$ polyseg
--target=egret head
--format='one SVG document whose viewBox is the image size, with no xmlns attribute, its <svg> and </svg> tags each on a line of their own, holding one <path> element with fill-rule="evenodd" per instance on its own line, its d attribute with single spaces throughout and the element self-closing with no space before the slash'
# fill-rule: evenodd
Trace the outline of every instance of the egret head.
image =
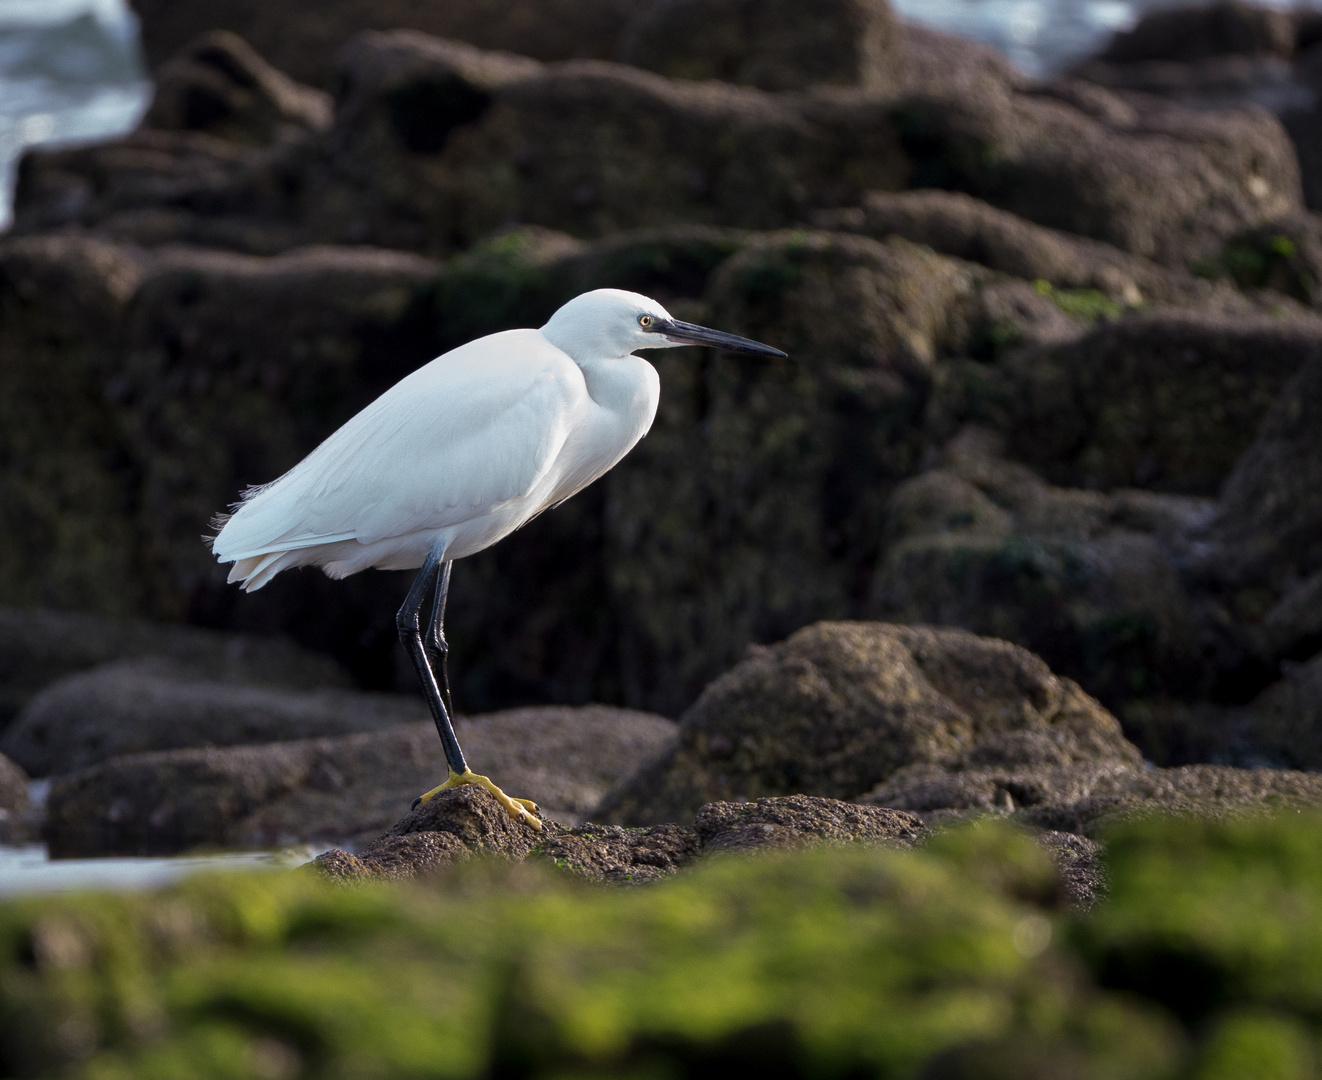
<svg viewBox="0 0 1322 1080">
<path fill-rule="evenodd" d="M 559 308 L 540 331 L 550 342 L 577 361 L 623 357 L 639 349 L 703 345 L 771 356 L 785 356 L 785 352 L 748 339 L 676 320 L 656 301 L 636 293 L 612 289 L 599 289 L 579 295 Z"/>
</svg>

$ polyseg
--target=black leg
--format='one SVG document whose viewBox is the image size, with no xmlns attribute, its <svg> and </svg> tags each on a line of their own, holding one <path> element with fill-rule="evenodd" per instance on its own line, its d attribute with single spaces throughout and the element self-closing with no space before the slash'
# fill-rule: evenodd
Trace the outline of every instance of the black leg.
<svg viewBox="0 0 1322 1080">
<path fill-rule="evenodd" d="M 454 732 L 449 714 L 428 661 L 422 633 L 420 615 L 429 588 L 441 562 L 439 548 L 433 548 L 416 577 L 404 602 L 397 614 L 397 628 L 401 642 L 412 661 L 423 688 L 442 743 L 450 771 L 456 774 L 468 773 L 467 764 Z M 449 565 L 446 561 L 443 574 L 448 587 Z"/>
<path fill-rule="evenodd" d="M 436 574 L 434 595 L 431 615 L 423 645 L 434 670 L 439 659 L 441 687 L 448 715 L 453 719 L 454 711 L 448 675 L 448 648 L 443 629 L 444 615 L 451 575 L 452 562 L 447 560 L 439 563 Z"/>
</svg>

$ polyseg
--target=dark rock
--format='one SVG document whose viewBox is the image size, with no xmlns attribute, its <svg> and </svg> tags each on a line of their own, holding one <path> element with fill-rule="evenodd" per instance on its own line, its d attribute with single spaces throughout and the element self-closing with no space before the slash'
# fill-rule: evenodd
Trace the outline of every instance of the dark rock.
<svg viewBox="0 0 1322 1080">
<path fill-rule="evenodd" d="M 1050 481 L 1071 486 L 1108 489 L 1128 486 L 1214 496 L 1252 442 L 1278 393 L 1322 343 L 1322 322 L 1311 316 L 1221 315 L 1204 312 L 1154 311 L 1103 322 L 1081 341 L 1020 352 L 1008 360 L 1014 419 L 1005 421 L 1010 455 L 1039 468 Z"/>
<path fill-rule="evenodd" d="M 229 31 L 213 30 L 191 41 L 156 73 L 154 99 L 143 121 L 146 128 L 199 131 L 240 142 L 263 145 L 306 131 L 320 131 L 329 128 L 332 117 L 331 99 L 323 92 L 297 83 L 267 63 L 241 38 Z"/>
<path fill-rule="evenodd" d="M 772 648 L 758 648 L 748 659 L 710 685 L 681 721 L 678 743 L 644 765 L 610 793 L 596 813 L 614 822 L 640 824 L 685 817 L 704 802 L 796 792 L 848 799 L 864 794 L 904 764 L 953 762 L 971 746 L 1005 731 L 1046 729 L 1061 732 L 1077 757 L 1100 763 L 1137 764 L 1139 752 L 1122 737 L 1117 721 L 1070 681 L 1057 679 L 1037 657 L 1013 645 L 956 631 L 869 623 L 823 623 L 805 629 Z M 716 737 L 725 741 L 717 754 L 710 749 Z"/>
<path fill-rule="evenodd" d="M 0 750 L 22 764 L 32 776 L 71 772 L 118 755 L 190 747 L 225 747 L 374 732 L 427 718 L 424 702 L 404 695 L 372 695 L 334 689 L 300 691 L 217 681 L 176 663 L 152 659 L 117 662 L 64 677 L 34 696 L 0 738 Z"/>
<path fill-rule="evenodd" d="M 949 444 L 938 467 L 897 486 L 888 506 L 885 552 L 873 580 L 871 609 L 879 618 L 950 625 L 1011 640 L 1042 655 L 1052 669 L 1077 679 L 1115 709 L 1130 698 L 1167 691 L 1198 693 L 1215 677 L 1206 670 L 1201 613 L 1179 570 L 1184 551 L 1216 511 L 1212 501 L 1123 489 L 1110 494 L 1049 486 L 1027 468 L 998 458 L 996 438 L 971 428 Z"/>
<path fill-rule="evenodd" d="M 763 798 L 750 802 L 715 802 L 700 806 L 695 819 L 695 828 L 704 853 L 750 851 L 768 848 L 799 847 L 814 843 L 877 843 L 895 847 L 911 847 L 923 840 L 925 829 L 914 815 L 878 807 L 866 807 L 831 799 L 802 795 L 791 795 L 777 798 Z"/>
<path fill-rule="evenodd" d="M 1104 60 L 1121 63 L 1157 60 L 1188 62 L 1225 54 L 1270 55 L 1288 59 L 1294 53 L 1296 36 L 1293 16 L 1289 12 L 1239 0 L 1219 0 L 1211 5 L 1178 7 L 1146 12 L 1132 29 L 1118 32 L 1100 55 Z"/>
<path fill-rule="evenodd" d="M 1095 290 L 1123 308 L 1151 304 L 1248 306 L 1238 294 L 1176 270 L 1168 269 L 1100 242 L 1042 227 L 962 193 L 934 190 L 870 193 L 858 208 L 821 212 L 816 220 L 824 228 L 863 233 L 880 239 L 893 235 L 1021 279 L 1047 282 L 1056 289 Z"/>
<path fill-rule="evenodd" d="M 672 824 L 662 824 L 640 829 L 584 824 L 570 829 L 550 830 L 534 849 L 536 854 L 552 860 L 557 866 L 590 880 L 620 884 L 639 884 L 660 879 L 693 862 L 699 855 L 701 846 L 695 828 Z"/>
<path fill-rule="evenodd" d="M 832 0 L 807 7 L 792 0 L 654 0 L 641 6 L 623 30 L 616 59 L 674 78 L 713 79 L 774 91 L 797 90 L 820 84 L 858 85 L 875 92 L 894 92 L 903 84 L 905 64 L 902 29 L 886 0 Z"/>
<path fill-rule="evenodd" d="M 343 671 L 323 656 L 308 653 L 283 640 L 38 609 L 0 608 L 0 730 L 4 729 L 24 705 L 43 688 L 75 672 L 116 661 L 154 657 L 177 664 L 206 679 L 221 683 L 306 689 L 344 686 L 347 681 Z"/>
<path fill-rule="evenodd" d="M 125 755 L 55 780 L 48 799 L 51 849 L 67 855 L 170 853 L 198 846 L 267 847 L 316 839 L 359 840 L 379 835 L 420 794 L 443 780 L 447 769 L 434 726 L 429 722 L 344 737 L 218 749 L 192 749 Z M 592 807 L 638 760 L 658 751 L 673 737 L 674 724 L 659 717 L 600 707 L 525 709 L 456 721 L 456 732 L 473 767 L 488 774 L 513 795 L 536 798 L 548 815 L 574 821 Z M 424 806 L 404 821 L 426 819 Z"/>
<path fill-rule="evenodd" d="M 899 102 L 894 113 L 902 144 L 913 162 L 908 186 L 961 190 L 1041 225 L 1101 240 L 1130 253 L 1176 268 L 1215 252 L 1220 241 L 1244 227 L 1301 207 L 1299 168 L 1289 140 L 1276 118 L 1261 110 L 1198 112 L 1150 98 L 1132 109 L 1100 107 L 1052 86 L 1021 92 L 985 77 L 970 84 L 934 85 Z"/>
<path fill-rule="evenodd" d="M 254 0 L 230 0 L 209 4 L 205 10 L 173 0 L 131 0 L 140 21 L 147 65 L 154 71 L 166 64 L 186 43 L 203 32 L 219 28 L 241 35 L 283 72 L 314 86 L 327 86 L 334 74 L 336 54 L 345 43 L 361 31 L 406 28 L 471 43 L 484 49 L 503 50 L 548 61 L 584 58 L 612 59 L 631 8 L 610 0 L 464 0 L 460 3 L 418 3 L 413 0 L 285 0 L 277 7 Z"/>
<path fill-rule="evenodd" d="M 23 769 L 10 759 L 0 753 L 0 844 L 19 844 L 38 838 L 39 828 L 29 796 L 29 779 Z"/>
<path fill-rule="evenodd" d="M 1314 334 L 1296 374 L 1285 385 L 1262 423 L 1253 443 L 1239 460 L 1224 486 L 1216 520 L 1210 529 L 1202 561 L 1205 571 L 1229 589 L 1258 585 L 1281 595 L 1322 569 L 1322 441 L 1317 437 L 1322 428 L 1322 335 Z"/>
<path fill-rule="evenodd" d="M 1232 238 L 1211 268 L 1227 274 L 1240 288 L 1273 290 L 1322 311 L 1322 215 L 1302 213 L 1255 227 Z"/>
<path fill-rule="evenodd" d="M 921 95 L 954 91 L 962 95 L 1003 94 L 1008 90 L 1026 88 L 1031 82 L 1004 53 L 990 46 L 910 21 L 901 24 L 906 62 L 904 88 L 907 95 Z"/>
</svg>

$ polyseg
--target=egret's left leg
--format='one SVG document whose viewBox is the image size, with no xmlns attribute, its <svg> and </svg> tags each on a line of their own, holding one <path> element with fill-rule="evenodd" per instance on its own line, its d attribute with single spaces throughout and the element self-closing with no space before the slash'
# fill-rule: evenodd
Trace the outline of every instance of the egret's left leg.
<svg viewBox="0 0 1322 1080">
<path fill-rule="evenodd" d="M 443 670 L 445 677 L 445 700 L 443 700 L 430 662 L 433 654 L 444 661 L 448 652 L 443 633 L 443 616 L 450 575 L 450 562 L 441 560 L 439 545 L 430 551 L 397 615 L 397 628 L 401 641 L 412 660 L 425 694 L 444 748 L 449 774 L 447 781 L 421 796 L 413 804 L 414 809 L 447 788 L 470 784 L 486 788 L 512 816 L 540 830 L 539 809 L 531 800 L 513 799 L 503 793 L 489 778 L 474 773 L 469 769 L 452 727 L 449 700 L 448 671 Z M 421 625 L 421 611 L 434 578 L 435 589 L 431 620 L 424 643 Z"/>
</svg>

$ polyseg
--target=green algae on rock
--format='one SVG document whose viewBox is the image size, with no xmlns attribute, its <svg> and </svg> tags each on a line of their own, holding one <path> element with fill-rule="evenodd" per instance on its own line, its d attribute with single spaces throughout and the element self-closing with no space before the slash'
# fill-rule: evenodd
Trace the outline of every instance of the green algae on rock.
<svg viewBox="0 0 1322 1080">
<path fill-rule="evenodd" d="M 195 878 L 158 893 L 45 897 L 0 903 L 0 1072 L 13 1077 L 119 1078 L 354 1076 L 437 1078 L 678 1075 L 775 1067 L 775 1076 L 925 1078 L 1068 1075 L 1086 1080 L 1238 1076 L 1244 1057 L 1281 1064 L 1271 1077 L 1311 1078 L 1322 1032 L 1322 818 L 1289 814 L 1208 822 L 1149 820 L 1112 830 L 1106 843 L 1110 898 L 1088 912 L 1068 912 L 1048 857 L 1027 836 L 993 825 L 949 831 L 915 852 L 847 847 L 715 859 L 647 888 L 620 890 L 571 883 L 550 864 L 469 862 L 422 886 L 333 886 L 304 871 Z"/>
</svg>

